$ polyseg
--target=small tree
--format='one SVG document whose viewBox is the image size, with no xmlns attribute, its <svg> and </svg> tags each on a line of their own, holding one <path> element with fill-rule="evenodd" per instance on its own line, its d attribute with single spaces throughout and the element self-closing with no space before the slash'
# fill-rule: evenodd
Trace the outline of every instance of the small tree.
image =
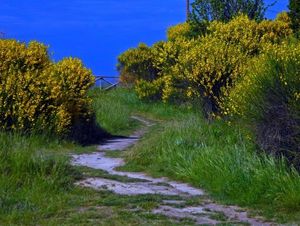
<svg viewBox="0 0 300 226">
<path fill-rule="evenodd" d="M 297 35 L 298 33 L 298 37 L 299 37 L 300 29 L 300 0 L 290 0 L 289 5 L 289 16 L 291 19 L 292 24 L 292 28 Z"/>
<path fill-rule="evenodd" d="M 191 7 L 193 7 L 191 20 L 202 23 L 204 21 L 218 20 L 227 22 L 240 13 L 245 14 L 251 19 L 258 20 L 258 21 L 264 19 L 265 12 L 267 8 L 265 5 L 263 0 L 222 0 L 224 1 L 216 0 L 195 0 Z"/>
</svg>

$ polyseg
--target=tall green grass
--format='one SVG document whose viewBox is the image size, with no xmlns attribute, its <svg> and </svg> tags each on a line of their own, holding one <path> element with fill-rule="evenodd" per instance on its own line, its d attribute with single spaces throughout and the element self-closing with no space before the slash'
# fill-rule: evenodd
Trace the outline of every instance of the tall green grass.
<svg viewBox="0 0 300 226">
<path fill-rule="evenodd" d="M 126 104 L 128 103 L 137 102 L 136 98 L 132 98 L 132 94 L 128 93 L 122 93 L 118 91 L 113 90 L 108 92 L 96 88 L 91 90 L 90 94 L 93 99 L 93 106 L 96 116 L 97 123 L 104 129 L 111 134 L 128 135 L 129 131 L 135 127 L 135 121 L 130 118 L 132 109 Z M 117 92 L 120 95 L 116 95 Z"/>
<path fill-rule="evenodd" d="M 113 126 L 113 120 L 118 118 L 122 112 L 122 119 L 118 122 L 126 128 L 126 122 L 131 114 L 140 114 L 148 118 L 157 119 L 157 123 L 140 143 L 131 149 L 127 156 L 127 169 L 136 170 L 143 170 L 158 176 L 168 176 L 191 183 L 196 186 L 203 187 L 212 195 L 226 202 L 246 206 L 250 206 L 263 211 L 271 217 L 288 218 L 299 220 L 300 212 L 300 177 L 298 172 L 288 167 L 284 160 L 277 160 L 259 151 L 245 127 L 237 121 L 232 125 L 221 120 L 209 123 L 203 118 L 199 110 L 185 106 L 173 106 L 165 104 L 152 102 L 140 102 L 132 91 L 124 89 L 118 89 L 105 93 L 100 93 L 96 90 L 98 101 L 104 100 L 109 101 L 104 107 L 113 112 L 107 119 L 103 118 L 100 122 L 109 122 L 108 127 Z M 117 112 L 112 109 L 119 109 Z M 118 107 L 114 107 L 117 102 Z"/>
<path fill-rule="evenodd" d="M 161 125 L 159 130 L 154 131 L 150 134 L 131 150 L 127 157 L 129 168 L 137 168 L 145 170 L 155 175 L 167 175 L 193 184 L 205 188 L 210 194 L 227 202 L 248 206 L 260 206 L 264 209 L 272 209 L 272 215 L 276 215 L 277 212 L 289 212 L 296 215 L 300 213 L 300 178 L 299 173 L 294 170 L 287 167 L 284 161 L 277 161 L 273 158 L 265 155 L 259 155 L 256 151 L 256 147 L 247 136 L 243 129 L 239 129 L 238 125 L 229 125 L 222 121 L 217 121 L 213 123 L 208 123 L 203 120 L 201 116 L 191 113 L 180 119 L 169 121 Z"/>
<path fill-rule="evenodd" d="M 63 144 L 59 141 L 50 137 L 34 135 L 30 136 L 0 132 L 0 220 L 0 224 L 9 225 L 17 222 L 21 223 L 28 222 L 34 222 L 36 218 L 46 217 L 63 202 L 64 193 L 72 188 L 74 180 L 74 172 L 67 158 L 60 154 L 54 152 L 63 149 Z"/>
<path fill-rule="evenodd" d="M 144 139 L 127 154 L 128 166 L 134 169 L 144 170 L 157 175 L 166 175 L 204 188 L 214 196 L 226 202 L 249 206 L 254 206 L 264 210 L 270 210 L 270 217 L 278 214 L 282 216 L 293 215 L 293 219 L 300 221 L 300 176 L 296 171 L 289 169 L 283 161 L 276 161 L 271 157 L 264 155 L 259 155 L 256 147 L 246 133 L 242 125 L 229 125 L 225 122 L 219 121 L 208 123 L 204 120 L 198 110 L 185 106 L 176 107 L 160 103 L 147 103 L 139 101 L 131 90 L 123 89 L 118 89 L 107 92 L 96 90 L 91 91 L 98 121 L 102 127 L 115 134 L 130 133 L 137 125 L 132 122 L 130 118 L 131 114 L 137 114 L 157 120 L 157 126 L 154 126 Z M 26 136 L 1 132 L 0 137 L 0 225 L 24 224 L 26 225 L 46 222 L 48 218 L 54 222 L 63 222 L 68 214 L 78 215 L 78 206 L 89 205 L 86 200 L 95 200 L 91 205 L 97 205 L 103 194 L 74 189 L 72 185 L 78 173 L 69 164 L 65 149 L 76 148 L 72 145 L 48 136 L 35 135 Z M 113 200 L 116 195 L 111 195 Z"/>
<path fill-rule="evenodd" d="M 144 102 L 138 99 L 136 94 L 132 90 L 124 88 L 120 88 L 108 91 L 103 91 L 97 88 L 91 90 L 90 94 L 93 99 L 93 106 L 96 116 L 98 124 L 104 129 L 109 132 L 113 134 L 120 135 L 127 135 L 131 133 L 133 129 L 137 127 L 138 125 L 136 121 L 130 118 L 133 115 L 137 114 L 142 115 L 146 117 L 151 118 L 158 120 L 166 120 L 173 117 L 179 117 L 183 115 L 188 112 L 195 111 L 194 109 L 189 108 L 185 106 L 174 106 L 167 104 L 159 102 Z"/>
</svg>

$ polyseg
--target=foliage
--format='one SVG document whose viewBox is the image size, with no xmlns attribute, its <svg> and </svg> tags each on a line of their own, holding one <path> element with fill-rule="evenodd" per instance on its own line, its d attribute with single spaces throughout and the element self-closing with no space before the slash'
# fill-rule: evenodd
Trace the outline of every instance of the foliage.
<svg viewBox="0 0 300 226">
<path fill-rule="evenodd" d="M 279 15 L 277 19 L 273 21 L 263 21 L 259 23 L 250 19 L 246 16 L 241 15 L 226 23 L 218 21 L 211 22 L 207 29 L 210 32 L 204 36 L 196 38 L 190 38 L 186 35 L 190 27 L 186 24 L 180 25 L 169 29 L 169 41 L 156 43 L 151 49 L 151 57 L 152 67 L 156 68 L 157 74 L 156 78 L 139 79 L 136 85 L 136 90 L 139 96 L 144 99 L 161 99 L 166 102 L 183 102 L 201 97 L 204 106 L 204 110 L 208 116 L 212 113 L 218 113 L 219 109 L 222 104 L 222 97 L 227 96 L 238 77 L 243 76 L 243 67 L 248 60 L 264 51 L 266 46 L 271 43 L 279 43 L 293 32 L 289 26 L 290 21 L 286 13 Z M 140 78 L 137 74 L 136 78 Z"/>
<path fill-rule="evenodd" d="M 258 23 L 242 15 L 234 19 L 227 23 L 216 21 L 212 22 L 208 28 L 209 34 L 201 38 L 198 44 L 193 46 L 190 50 L 185 52 L 179 57 L 178 64 L 179 69 L 176 74 L 183 76 L 189 80 L 191 93 L 201 96 L 204 104 L 204 111 L 207 115 L 218 113 L 223 104 L 223 98 L 229 95 L 231 87 L 233 87 L 240 77 L 243 77 L 247 62 L 253 57 L 263 52 L 270 44 L 279 43 L 293 33 L 289 27 L 289 20 L 283 20 L 287 17 L 286 13 L 280 15 L 275 21 L 263 21 Z"/>
<path fill-rule="evenodd" d="M 56 119 L 55 126 L 58 132 L 64 132 L 58 130 L 61 128 L 68 128 L 78 122 L 82 119 L 90 120 L 92 112 L 90 108 L 91 100 L 87 96 L 87 92 L 89 88 L 93 85 L 94 79 L 90 71 L 85 68 L 82 63 L 79 59 L 66 58 L 44 71 L 49 78 L 48 82 L 49 81 L 51 89 L 51 93 L 50 100 L 55 107 L 56 105 Z"/>
<path fill-rule="evenodd" d="M 138 80 L 136 83 L 135 90 L 137 93 L 140 99 L 149 100 L 161 100 L 162 98 L 162 90 L 164 86 L 164 82 L 162 79 L 162 77 L 151 82 L 144 80 Z"/>
<path fill-rule="evenodd" d="M 68 157 L 53 154 L 58 150 L 63 149 L 63 143 L 52 137 L 40 136 L 35 135 L 27 136 L 23 136 L 17 133 L 0 132 L 0 225 L 16 225 L 15 219 L 18 219 L 19 224 L 31 224 L 40 218 L 45 217 L 44 213 L 49 214 L 63 202 L 65 202 L 65 194 L 72 189 L 75 178 L 76 170 L 69 164 Z"/>
<path fill-rule="evenodd" d="M 299 219 L 300 203 L 300 175 L 294 170 L 290 170 L 282 160 L 277 161 L 272 157 L 256 153 L 256 147 L 248 133 L 244 132 L 244 125 L 231 123 L 231 125 L 221 120 L 217 120 L 211 123 L 207 123 L 199 113 L 193 113 L 189 112 L 179 117 L 176 113 L 166 121 L 161 122 L 160 126 L 134 147 L 130 151 L 127 156 L 128 164 L 127 168 L 134 170 L 144 170 L 156 176 L 168 176 L 204 188 L 214 196 L 227 203 L 244 205 L 252 207 L 256 209 L 268 209 L 272 218 L 275 215 L 287 215 L 287 213 L 293 213 Z"/>
<path fill-rule="evenodd" d="M 131 81 L 135 81 L 137 94 L 143 99 L 162 100 L 165 102 L 173 102 L 180 103 L 200 98 L 204 106 L 204 111 L 208 117 L 218 114 L 223 104 L 223 100 L 230 92 L 231 87 L 233 87 L 238 79 L 244 75 L 245 64 L 258 55 L 262 53 L 272 44 L 279 44 L 293 33 L 290 27 L 291 20 L 285 12 L 278 15 L 274 21 L 266 20 L 259 22 L 250 19 L 245 15 L 240 15 L 227 22 L 217 21 L 213 21 L 208 24 L 207 33 L 201 36 L 193 36 L 192 26 L 187 23 L 177 25 L 169 29 L 168 34 L 168 41 L 155 43 L 151 48 L 143 45 L 135 49 L 131 49 L 121 55 L 119 62 L 125 68 L 121 72 L 121 77 L 125 78 L 124 73 L 130 74 Z"/>
<path fill-rule="evenodd" d="M 179 56 L 183 54 L 188 52 L 192 46 L 196 45 L 197 41 L 187 39 L 179 35 L 174 41 L 160 42 L 158 46 L 156 43 L 153 47 L 153 52 L 155 55 L 154 65 L 159 69 L 160 81 L 159 97 L 165 102 L 176 102 L 178 103 L 184 101 L 188 98 L 188 86 L 189 82 L 183 74 L 176 73 L 177 68 L 180 63 L 179 60 Z"/>
<path fill-rule="evenodd" d="M 298 0 L 290 0 L 289 3 L 289 17 L 290 17 L 292 22 L 292 26 L 291 27 L 293 28 L 294 32 L 299 34 L 300 30 L 300 1 Z"/>
<path fill-rule="evenodd" d="M 197 36 L 197 33 L 194 32 L 192 28 L 191 24 L 186 22 L 187 23 L 183 23 L 170 27 L 167 32 L 167 39 L 170 41 L 174 41 L 179 38 L 191 39 L 192 38 Z"/>
<path fill-rule="evenodd" d="M 245 14 L 251 19 L 259 21 L 263 20 L 266 9 L 265 5 L 263 0 L 239 0 L 235 1 L 229 0 L 222 1 L 216 0 L 195 0 L 192 4 L 192 11 L 191 20 L 200 23 L 203 21 L 215 21 L 213 20 L 228 22 L 233 18 L 240 14 Z"/>
<path fill-rule="evenodd" d="M 232 91 L 229 96 L 227 104 L 228 108 L 225 110 L 225 114 L 237 115 L 245 120 L 250 124 L 255 126 L 258 142 L 264 150 L 276 156 L 285 156 L 291 164 L 300 169 L 300 151 L 299 147 L 300 137 L 300 76 L 300 43 L 285 43 L 281 45 L 271 45 L 266 53 L 253 60 L 246 76 L 242 78 Z"/>
<path fill-rule="evenodd" d="M 290 21 L 287 13 L 283 12 L 284 13 L 278 14 L 277 18 L 273 21 L 268 20 L 264 20 L 259 23 L 253 20 L 250 20 L 247 16 L 241 15 L 233 19 L 227 23 L 216 21 L 212 22 L 208 29 L 211 34 L 215 37 L 230 45 L 232 45 L 237 48 L 241 48 L 242 51 L 248 55 L 257 55 L 263 50 L 263 46 L 268 43 L 279 43 L 293 33 L 290 27 Z"/>
<path fill-rule="evenodd" d="M 124 83 L 134 83 L 137 79 L 151 80 L 157 77 L 157 69 L 153 66 L 153 62 L 154 56 L 153 56 L 151 48 L 149 47 L 145 44 L 141 43 L 137 48 L 133 48 L 128 50 L 122 54 L 118 57 L 118 65 L 117 67 L 120 74 L 120 80 Z"/>
<path fill-rule="evenodd" d="M 177 88 L 179 88 L 184 80 L 173 76 L 173 68 L 178 62 L 179 53 L 187 50 L 193 43 L 193 42 L 179 35 L 180 31 L 177 37 L 172 41 L 155 43 L 151 48 L 140 45 L 138 48 L 128 50 L 119 57 L 119 65 L 123 65 L 120 73 L 121 81 L 134 84 L 139 97 L 143 99 L 160 100 L 168 101 L 175 98 L 171 98 L 172 94 L 176 95 L 179 94 Z M 175 88 L 176 84 L 176 80 L 179 87 Z M 149 74 L 150 71 L 155 72 Z"/>
<path fill-rule="evenodd" d="M 94 79 L 90 71 L 84 67 L 81 61 L 77 59 L 68 58 L 56 63 L 51 62 L 48 55 L 47 46 L 36 42 L 32 42 L 27 45 L 13 40 L 0 40 L 0 113 L 1 123 L 0 127 L 2 130 L 25 131 L 47 131 L 54 132 L 58 134 L 67 134 L 78 120 L 89 120 L 91 112 L 89 108 L 90 100 L 86 95 L 88 89 L 93 85 Z"/>
<path fill-rule="evenodd" d="M 202 97 L 205 112 L 209 114 L 214 112 L 218 112 L 219 108 L 220 97 L 226 95 L 235 80 L 242 75 L 244 62 L 247 60 L 247 56 L 238 48 L 232 45 L 229 45 L 219 39 L 209 35 L 204 38 L 196 45 L 188 51 L 188 53 L 182 55 L 179 59 L 180 65 L 179 63 L 177 74 L 182 74 L 185 78 L 189 80 L 190 94 L 190 98 L 194 95 Z"/>
</svg>

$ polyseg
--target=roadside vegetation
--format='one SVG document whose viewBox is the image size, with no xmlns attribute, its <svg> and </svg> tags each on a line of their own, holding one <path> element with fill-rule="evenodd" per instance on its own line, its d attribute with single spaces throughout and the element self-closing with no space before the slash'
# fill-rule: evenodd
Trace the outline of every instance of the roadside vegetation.
<svg viewBox="0 0 300 226">
<path fill-rule="evenodd" d="M 94 146 L 83 146 L 73 141 L 61 138 L 56 135 L 26 134 L 19 132 L 2 131 L 0 135 L 0 225 L 113 225 L 194 225 L 190 220 L 176 223 L 168 218 L 148 213 L 151 209 L 160 204 L 165 197 L 155 195 L 127 196 L 120 196 L 108 191 L 98 191 L 75 186 L 74 182 L 88 176 L 97 176 L 109 179 L 127 180 L 121 177 L 115 178 L 102 171 L 76 167 L 70 165 L 70 154 L 92 152 L 96 150 Z M 100 90 L 93 90 L 95 101 L 100 97 L 104 98 L 104 106 L 110 106 L 108 112 L 119 107 L 118 114 L 111 115 L 111 118 L 101 119 L 108 131 L 115 131 L 117 135 L 126 135 L 139 124 L 130 124 L 130 114 L 118 121 L 121 129 L 115 130 L 115 124 L 109 124 L 114 119 L 120 118 L 129 103 L 133 105 L 129 113 L 135 113 L 134 104 L 141 103 L 130 90 L 121 90 L 104 93 Z M 168 108 L 161 103 L 161 109 L 145 104 L 143 109 L 152 109 L 164 118 L 176 110 L 172 107 Z M 100 107 L 94 110 L 98 113 L 103 110 Z M 111 102 L 111 98 L 122 101 L 118 102 Z"/>
<path fill-rule="evenodd" d="M 188 22 L 169 28 L 167 40 L 159 42 L 150 47 L 144 44 L 120 54 L 118 67 L 122 83 L 127 87 L 105 92 L 93 87 L 94 81 L 92 74 L 79 59 L 68 58 L 56 63 L 51 61 L 46 46 L 36 42 L 25 44 L 14 40 L 0 39 L 0 205 L 0 224 L 7 225 L 81 225 L 176 225 L 167 218 L 151 214 L 147 211 L 161 202 L 162 198 L 158 196 L 138 196 L 134 197 L 120 196 L 107 191 L 97 191 L 76 187 L 73 182 L 88 175 L 99 175 L 110 177 L 103 172 L 70 166 L 70 153 L 92 152 L 99 140 L 112 135 L 128 135 L 140 126 L 131 116 L 138 115 L 154 120 L 155 124 L 141 141 L 124 154 L 127 160 L 126 170 L 145 171 L 155 176 L 168 176 L 204 189 L 219 202 L 247 207 L 279 222 L 300 223 L 300 137 L 300 89 L 300 48 L 298 23 L 299 19 L 299 3 L 291 1 L 289 13 L 282 13 L 274 20 L 263 20 L 263 9 L 259 7 L 253 17 L 243 11 L 233 12 L 228 17 L 212 19 L 210 11 L 207 15 L 200 15 L 202 4 L 211 4 L 215 1 L 195 1 L 193 15 Z M 178 225 L 194 225 L 187 220 Z M 217 10 L 228 8 L 217 6 Z M 138 212 L 130 211 L 137 208 Z"/>
<path fill-rule="evenodd" d="M 194 3 L 190 20 L 185 23 L 169 28 L 167 40 L 158 42 L 151 46 L 141 44 L 136 48 L 132 48 L 120 55 L 118 67 L 123 83 L 133 86 L 138 97 L 143 101 L 178 106 L 187 106 L 198 110 L 182 117 L 172 117 L 158 129 L 154 131 L 138 145 L 133 148 L 127 158 L 129 163 L 128 169 L 145 170 L 157 175 L 168 175 L 204 187 L 213 195 L 226 202 L 248 206 L 261 210 L 270 217 L 278 217 L 284 219 L 293 219 L 299 217 L 300 203 L 299 188 L 300 148 L 300 100 L 299 57 L 300 45 L 297 28 L 295 21 L 299 20 L 297 1 L 291 1 L 291 11 L 280 13 L 275 20 L 265 20 L 262 8 L 258 7 L 252 17 L 247 14 L 228 10 L 227 1 L 200 1 Z M 228 16 L 214 19 L 214 15 Z M 206 11 L 200 9 L 211 9 Z"/>
<path fill-rule="evenodd" d="M 68 58 L 56 63 L 51 61 L 46 46 L 37 42 L 26 44 L 14 40 L 0 39 L 0 46 L 0 173 L 0 225 L 132 225 L 174 225 L 174 223 L 165 217 L 153 215 L 147 211 L 150 207 L 157 205 L 161 202 L 162 197 L 150 195 L 134 197 L 120 196 L 107 191 L 96 191 L 75 186 L 74 182 L 88 175 L 99 175 L 109 177 L 105 173 L 72 166 L 70 162 L 70 153 L 76 153 L 91 152 L 96 150 L 94 145 L 99 143 L 105 137 L 110 136 L 109 132 L 118 135 L 127 134 L 138 125 L 129 119 L 131 112 L 125 113 L 125 99 L 115 103 L 110 101 L 109 93 L 105 94 L 98 90 L 92 90 L 91 95 L 87 95 L 94 82 L 94 78 L 90 72 L 79 59 Z M 114 113 L 108 117 L 103 117 L 103 107 Z M 122 98 L 132 98 L 127 91 Z M 113 118 L 119 121 L 120 127 L 115 123 L 111 123 Z M 98 101 L 99 97 L 104 97 L 101 107 Z M 192 225 L 192 222 L 187 222 L 183 225 Z M 138 208 L 138 212 L 130 210 Z"/>
<path fill-rule="evenodd" d="M 146 102 L 139 100 L 132 90 L 124 89 L 118 89 L 105 93 L 98 93 L 103 96 L 110 96 L 109 100 L 123 100 L 119 107 L 126 109 L 132 114 L 138 114 L 156 120 L 156 124 L 146 136 L 135 146 L 126 153 L 127 164 L 121 170 L 136 171 L 145 171 L 154 176 L 167 176 L 182 181 L 191 183 L 195 186 L 203 188 L 219 201 L 228 204 L 237 204 L 252 209 L 254 213 L 259 213 L 269 218 L 282 222 L 300 222 L 300 198 L 299 194 L 300 184 L 300 175 L 295 169 L 291 169 L 284 158 L 278 159 L 261 152 L 255 143 L 251 133 L 245 125 L 234 122 L 227 122 L 221 119 L 209 123 L 202 114 L 200 109 L 189 106 L 176 106 L 172 104 L 155 102 Z M 126 125 L 126 119 L 121 124 Z M 113 110 L 114 105 L 110 105 Z"/>
</svg>

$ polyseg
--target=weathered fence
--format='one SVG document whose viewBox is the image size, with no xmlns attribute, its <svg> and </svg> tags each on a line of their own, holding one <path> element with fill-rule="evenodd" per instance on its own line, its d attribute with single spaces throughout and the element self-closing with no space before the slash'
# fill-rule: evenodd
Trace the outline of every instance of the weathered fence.
<svg viewBox="0 0 300 226">
<path fill-rule="evenodd" d="M 96 77 L 95 81 L 97 85 L 97 87 L 99 87 L 104 90 L 109 90 L 118 86 L 119 84 L 119 77 L 115 76 L 94 76 Z M 112 81 L 113 80 L 115 81 Z"/>
</svg>

